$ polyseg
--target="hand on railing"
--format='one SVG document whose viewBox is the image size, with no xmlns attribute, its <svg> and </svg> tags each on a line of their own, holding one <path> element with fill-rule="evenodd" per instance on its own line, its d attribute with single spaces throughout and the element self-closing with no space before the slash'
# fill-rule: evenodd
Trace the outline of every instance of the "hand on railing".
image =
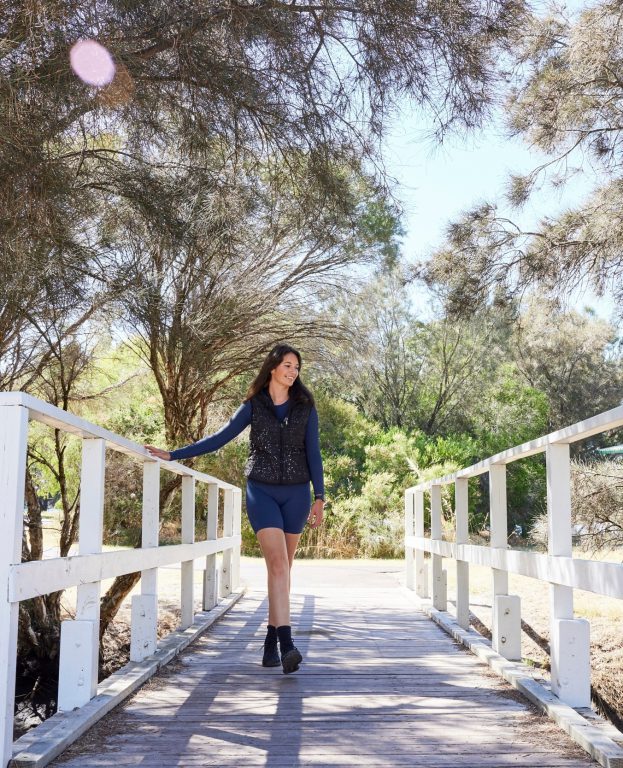
<svg viewBox="0 0 623 768">
<path fill-rule="evenodd" d="M 171 461 L 171 454 L 167 451 L 148 444 L 144 444 L 144 448 L 153 456 L 162 460 L 167 461 Z"/>
</svg>

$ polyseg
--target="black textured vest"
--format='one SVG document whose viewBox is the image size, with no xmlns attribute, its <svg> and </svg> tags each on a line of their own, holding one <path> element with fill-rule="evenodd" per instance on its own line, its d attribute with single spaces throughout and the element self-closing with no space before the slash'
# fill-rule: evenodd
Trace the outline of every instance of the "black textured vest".
<svg viewBox="0 0 623 768">
<path fill-rule="evenodd" d="M 250 438 L 250 453 L 245 472 L 248 479 L 271 484 L 288 485 L 309 482 L 310 478 L 305 447 L 305 438 L 307 423 L 311 409 L 311 404 L 292 402 L 286 419 L 282 422 L 277 419 L 272 401 L 266 391 L 262 391 L 251 399 L 252 415 Z"/>
</svg>

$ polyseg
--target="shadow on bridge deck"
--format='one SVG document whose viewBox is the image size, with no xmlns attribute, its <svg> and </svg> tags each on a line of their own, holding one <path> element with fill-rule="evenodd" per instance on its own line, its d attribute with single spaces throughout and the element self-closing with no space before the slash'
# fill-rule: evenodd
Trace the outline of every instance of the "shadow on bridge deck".
<svg viewBox="0 0 623 768">
<path fill-rule="evenodd" d="M 498 766 L 580 766 L 597 765 L 551 722 L 531 708 L 514 689 L 493 675 L 483 663 L 460 647 L 438 627 L 416 610 L 399 587 L 398 564 L 296 562 L 293 590 L 293 621 L 295 640 L 305 659 L 298 673 L 285 677 L 279 669 L 263 669 L 260 664 L 266 616 L 264 592 L 252 591 L 180 657 L 51 764 L 68 767 L 129 766 L 168 768 L 175 766 L 408 766 L 483 768 Z M 242 576 L 256 590 L 264 581 L 261 564 L 247 561 Z"/>
</svg>

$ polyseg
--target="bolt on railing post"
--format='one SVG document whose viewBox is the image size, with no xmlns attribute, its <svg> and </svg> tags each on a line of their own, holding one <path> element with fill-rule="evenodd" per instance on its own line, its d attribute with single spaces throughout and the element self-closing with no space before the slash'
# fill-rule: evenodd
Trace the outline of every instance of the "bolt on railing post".
<svg viewBox="0 0 623 768">
<path fill-rule="evenodd" d="M 470 623 L 469 615 L 470 611 L 469 602 L 469 565 L 468 561 L 460 559 L 461 546 L 469 543 L 468 516 L 468 478 L 457 478 L 455 482 L 455 513 L 457 556 L 456 564 L 457 584 L 456 611 L 458 624 L 464 629 L 469 629 Z"/>
<path fill-rule="evenodd" d="M 230 548 L 223 551 L 222 556 L 221 578 L 220 585 L 220 597 L 228 597 L 232 592 L 232 549 Z M 223 537 L 229 537 L 233 536 L 234 524 L 234 493 L 232 489 L 225 488 L 224 492 L 223 513 Z"/>
<path fill-rule="evenodd" d="M 85 704 L 96 695 L 98 681 L 100 606 L 101 582 L 79 584 L 77 591 L 76 620 L 62 621 L 59 666 L 58 711 L 70 711 Z M 105 466 L 105 441 L 100 438 L 83 438 L 82 443 L 82 455 L 80 496 L 79 555 L 96 554 L 102 552 L 103 532 Z"/>
<path fill-rule="evenodd" d="M 183 544 L 192 544 L 195 540 L 195 478 L 191 476 L 182 476 L 182 521 L 181 540 Z M 181 562 L 181 608 L 180 629 L 184 630 L 192 625 L 194 617 L 194 597 L 193 570 L 194 560 Z"/>
<path fill-rule="evenodd" d="M 521 628 L 520 597 L 508 594 L 509 579 L 507 570 L 492 568 L 493 582 L 492 649 L 509 660 L 521 660 Z M 492 464 L 489 469 L 490 519 L 490 548 L 503 550 L 508 549 L 506 468 L 505 464 Z"/>
<path fill-rule="evenodd" d="M 206 555 L 203 590 L 203 610 L 210 610 L 216 606 L 218 601 L 218 587 L 217 554 Z M 206 536 L 207 540 L 213 540 L 217 539 L 218 524 L 219 486 L 215 483 L 208 483 L 208 490 L 207 525 Z"/>
<path fill-rule="evenodd" d="M 158 608 L 157 582 L 158 578 L 157 568 L 152 568 L 141 571 L 141 594 L 132 597 L 131 620 L 131 640 L 130 657 L 132 661 L 141 661 L 156 652 L 157 643 L 157 630 Z M 160 461 L 147 461 L 143 465 L 142 548 L 157 547 L 159 543 L 159 504 L 160 482 Z"/>
<path fill-rule="evenodd" d="M 428 567 L 425 558 L 425 554 L 423 550 L 416 548 L 415 553 L 416 589 L 416 593 L 418 597 L 425 598 L 429 598 L 428 579 Z M 424 538 L 424 490 L 416 490 L 414 494 L 415 537 Z"/>
<path fill-rule="evenodd" d="M 1 768 L 6 768 L 12 758 L 19 604 L 9 602 L 9 578 L 11 565 L 21 563 L 24 510 L 25 480 L 28 428 L 28 409 L 21 406 L 1 406 L 0 412 L 0 529 L 3 533 L 0 537 L 0 732 L 2 755 L 0 763 Z"/>
<path fill-rule="evenodd" d="M 433 588 L 433 605 L 436 610 L 447 611 L 447 575 L 443 568 L 443 559 L 441 555 L 437 554 L 432 554 Z M 442 510 L 441 495 L 442 489 L 440 484 L 433 484 L 431 487 L 431 541 L 442 542 Z"/>
<path fill-rule="evenodd" d="M 404 534 L 405 538 L 415 535 L 414 525 L 415 521 L 414 502 L 414 493 L 409 491 L 405 491 Z M 415 585 L 414 558 L 415 548 L 405 542 L 405 580 L 407 588 L 413 590 Z"/>
<path fill-rule="evenodd" d="M 573 707 L 590 707 L 590 626 L 588 621 L 574 618 L 572 587 L 550 583 L 551 671 L 552 691 L 564 702 Z M 549 444 L 546 449 L 548 532 L 548 553 L 550 557 L 572 557 L 571 494 L 570 453 L 569 444 Z"/>
</svg>

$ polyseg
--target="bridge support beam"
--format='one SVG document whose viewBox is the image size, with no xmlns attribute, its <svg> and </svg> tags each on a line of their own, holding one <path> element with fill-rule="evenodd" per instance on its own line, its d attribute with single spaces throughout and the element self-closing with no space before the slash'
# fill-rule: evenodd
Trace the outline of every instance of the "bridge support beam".
<svg viewBox="0 0 623 768">
<path fill-rule="evenodd" d="M 7 588 L 11 565 L 21 563 L 22 545 L 28 424 L 28 409 L 20 406 L 0 406 L 0 531 L 0 582 L 3 586 L 0 596 L 0 729 L 1 768 L 7 766 L 12 757 L 13 731 L 19 604 L 10 602 Z"/>
<path fill-rule="evenodd" d="M 590 646 L 588 621 L 574 619 L 573 587 L 550 583 L 551 681 L 552 691 L 565 703 L 573 707 L 590 707 Z M 571 495 L 570 488 L 570 453 L 569 444 L 549 444 L 546 449 L 548 532 L 548 552 L 551 557 L 572 557 Z"/>
</svg>

